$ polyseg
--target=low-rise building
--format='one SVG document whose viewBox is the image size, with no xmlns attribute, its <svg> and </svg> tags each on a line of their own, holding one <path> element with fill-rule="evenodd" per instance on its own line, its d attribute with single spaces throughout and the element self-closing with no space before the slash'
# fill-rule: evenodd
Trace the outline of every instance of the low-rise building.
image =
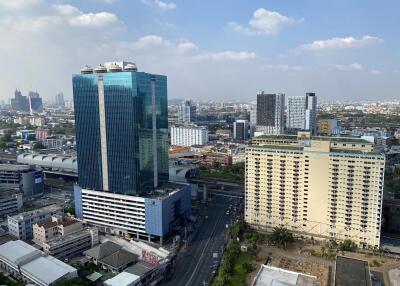
<svg viewBox="0 0 400 286">
<path fill-rule="evenodd" d="M 80 220 L 67 216 L 53 216 L 53 217 L 33 225 L 33 241 L 42 248 L 44 252 L 59 259 L 64 259 L 82 255 L 83 252 L 98 244 L 98 230 L 94 227 L 84 227 Z"/>
<path fill-rule="evenodd" d="M 318 119 L 317 126 L 317 132 L 320 134 L 326 135 L 330 135 L 337 134 L 338 132 L 338 128 L 337 119 L 335 118 L 320 118 L 322 119 Z"/>
<path fill-rule="evenodd" d="M 24 196 L 35 196 L 43 194 L 43 173 L 42 169 L 33 167 L 28 165 L 6 164 L 0 164 L 0 187 L 18 190 L 22 191 Z"/>
<path fill-rule="evenodd" d="M 86 227 L 77 231 L 61 236 L 59 236 L 47 241 L 42 244 L 43 250 L 46 254 L 50 255 L 62 260 L 73 257 L 80 256 L 87 250 L 97 245 L 99 241 L 98 236 L 98 229 L 95 227 Z"/>
<path fill-rule="evenodd" d="M 13 216 L 8 216 L 8 222 L 9 234 L 19 239 L 24 240 L 29 240 L 33 238 L 33 224 L 38 223 L 50 218 L 55 215 L 63 215 L 63 208 L 57 205 L 50 205 L 45 207 L 38 209 L 21 213 Z"/>
<path fill-rule="evenodd" d="M 6 216 L 15 214 L 16 213 L 22 208 L 23 203 L 22 199 L 22 195 L 19 191 L 9 190 L 5 190 L 7 191 L 0 190 L 0 218 L 6 217 Z"/>
<path fill-rule="evenodd" d="M 105 268 L 115 273 L 119 273 L 120 272 L 137 261 L 138 257 L 137 255 L 132 253 L 125 250 L 119 245 L 111 241 L 107 241 L 92 248 L 86 251 L 85 252 L 86 256 L 93 261 L 93 263 L 97 265 L 101 265 Z"/>
<path fill-rule="evenodd" d="M 304 274 L 296 272 L 270 266 L 265 265 L 261 265 L 261 267 L 254 280 L 252 286 L 267 286 L 276 285 L 276 286 L 280 285 L 291 286 L 317 286 L 317 277 Z M 343 285 L 354 285 L 352 284 L 340 284 Z"/>
<path fill-rule="evenodd" d="M 62 279 L 71 279 L 77 277 L 77 269 L 76 269 L 61 261 L 51 256 L 47 256 L 43 252 L 28 244 L 20 240 L 15 241 L 10 241 L 1 245 L 0 246 L 0 266 L 1 270 L 9 274 L 19 281 L 23 281 L 28 283 L 32 283 L 39 286 L 48 286 L 53 285 Z"/>
<path fill-rule="evenodd" d="M 182 146 L 205 145 L 208 141 L 208 128 L 204 126 L 188 125 L 184 125 L 180 126 L 171 126 L 171 145 Z"/>
<path fill-rule="evenodd" d="M 350 285 L 367 286 L 371 286 L 372 284 L 369 266 L 368 261 L 360 260 L 348 257 L 342 256 L 337 256 L 335 266 L 334 276 L 334 280 L 333 285 L 335 286 Z"/>
<path fill-rule="evenodd" d="M 46 128 L 37 128 L 36 131 L 36 138 L 37 140 L 41 140 L 45 139 L 50 136 L 51 132 L 51 130 Z"/>
<path fill-rule="evenodd" d="M 38 222 L 33 225 L 33 239 L 36 243 L 40 245 L 54 238 L 68 234 L 76 231 L 83 228 L 82 222 L 78 220 L 68 216 L 54 216 L 50 218 L 39 222 Z"/>
</svg>

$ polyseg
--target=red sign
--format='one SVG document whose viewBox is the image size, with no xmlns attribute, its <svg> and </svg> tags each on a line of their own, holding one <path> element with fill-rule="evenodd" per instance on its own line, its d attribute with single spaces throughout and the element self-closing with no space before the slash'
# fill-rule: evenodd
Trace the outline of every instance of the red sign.
<svg viewBox="0 0 400 286">
<path fill-rule="evenodd" d="M 142 259 L 147 262 L 153 265 L 158 265 L 161 258 L 152 252 L 150 251 L 142 250 Z"/>
</svg>

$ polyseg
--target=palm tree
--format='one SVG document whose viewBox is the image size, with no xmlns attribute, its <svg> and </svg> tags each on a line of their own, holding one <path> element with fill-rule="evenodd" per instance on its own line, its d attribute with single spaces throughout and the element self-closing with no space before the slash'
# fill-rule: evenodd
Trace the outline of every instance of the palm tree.
<svg viewBox="0 0 400 286">
<path fill-rule="evenodd" d="M 271 242 L 279 247 L 281 247 L 286 248 L 287 243 L 293 242 L 294 240 L 293 234 L 287 229 L 283 227 L 276 227 L 271 234 L 270 237 Z"/>
</svg>

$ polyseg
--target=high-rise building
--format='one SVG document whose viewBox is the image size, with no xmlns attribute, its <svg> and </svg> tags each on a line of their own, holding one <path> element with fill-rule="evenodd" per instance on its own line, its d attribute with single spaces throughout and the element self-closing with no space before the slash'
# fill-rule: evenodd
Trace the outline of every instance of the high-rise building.
<svg viewBox="0 0 400 286">
<path fill-rule="evenodd" d="M 249 125 L 248 120 L 236 120 L 233 125 L 233 138 L 237 140 L 246 140 L 248 139 L 249 131 Z"/>
<path fill-rule="evenodd" d="M 288 130 L 298 131 L 299 130 L 307 130 L 312 132 L 312 134 L 316 134 L 316 130 L 317 124 L 316 120 L 317 112 L 317 98 L 315 93 L 306 93 L 306 96 L 292 96 L 288 98 L 287 115 L 286 126 Z"/>
<path fill-rule="evenodd" d="M 183 101 L 181 105 L 178 108 L 178 121 L 182 123 L 186 123 L 195 122 L 196 120 L 196 105 L 194 105 L 190 100 L 188 101 Z"/>
<path fill-rule="evenodd" d="M 65 107 L 65 102 L 63 93 L 62 92 L 57 94 L 56 93 L 55 99 L 55 103 L 56 107 Z"/>
<path fill-rule="evenodd" d="M 138 72 L 135 65 L 125 62 L 111 64 L 107 63 L 92 70 L 88 68 L 82 69 L 82 73 L 73 76 L 73 88 L 78 159 L 79 186 L 83 188 L 127 194 L 139 195 L 150 189 L 168 181 L 168 137 L 167 106 L 167 77 L 160 75 L 155 75 L 143 72 Z"/>
<path fill-rule="evenodd" d="M 385 155 L 373 151 L 373 143 L 357 138 L 323 137 L 311 137 L 310 132 L 299 132 L 298 136 L 292 135 L 271 135 L 261 136 L 253 139 L 253 145 L 246 148 L 245 210 L 245 221 L 254 227 L 266 230 L 270 230 L 275 227 L 283 226 L 298 234 L 321 239 L 334 239 L 341 240 L 350 239 L 362 247 L 371 246 L 379 247 L 382 216 L 382 207 Z"/>
<path fill-rule="evenodd" d="M 208 142 L 208 128 L 204 126 L 188 125 L 181 126 L 171 126 L 171 145 L 180 146 L 186 146 L 203 145 Z"/>
<path fill-rule="evenodd" d="M 256 110 L 257 118 L 257 123 L 255 135 L 257 136 L 263 134 L 282 134 L 284 130 L 284 120 L 285 98 L 285 94 L 266 94 L 262 91 L 257 94 L 257 112 Z"/>
<path fill-rule="evenodd" d="M 11 105 L 13 110 L 24 112 L 29 112 L 29 102 L 27 97 L 22 95 L 21 91 L 17 90 L 15 90 L 14 97 L 15 98 L 11 99 Z"/>
<path fill-rule="evenodd" d="M 172 230 L 178 220 L 190 216 L 190 185 L 169 184 L 168 151 L 167 76 L 138 72 L 135 64 L 127 62 L 110 62 L 92 69 L 88 67 L 83 68 L 79 74 L 73 76 L 73 90 L 75 115 L 79 187 L 75 185 L 74 192 L 76 216 L 88 223 L 99 227 L 100 231 L 109 233 L 162 242 L 164 236 Z"/>
<path fill-rule="evenodd" d="M 29 111 L 31 115 L 35 113 L 39 113 L 43 111 L 43 106 L 42 99 L 39 94 L 40 93 L 36 92 L 30 91 L 28 94 L 29 107 Z"/>
</svg>

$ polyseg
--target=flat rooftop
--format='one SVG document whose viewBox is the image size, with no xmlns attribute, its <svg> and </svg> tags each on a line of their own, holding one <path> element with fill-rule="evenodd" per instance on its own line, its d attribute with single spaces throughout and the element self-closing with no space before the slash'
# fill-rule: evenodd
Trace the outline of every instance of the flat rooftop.
<svg viewBox="0 0 400 286">
<path fill-rule="evenodd" d="M 92 228 L 88 227 L 65 235 L 59 236 L 50 240 L 44 243 L 46 244 L 50 246 L 50 247 L 65 243 L 70 241 L 74 241 L 80 238 L 81 237 L 85 236 L 89 233 Z"/>
<path fill-rule="evenodd" d="M 285 269 L 262 265 L 258 273 L 253 282 L 252 286 L 317 286 L 317 277 L 311 276 L 304 274 L 286 270 Z M 346 285 L 351 285 L 350 283 Z"/>
<path fill-rule="evenodd" d="M 310 138 L 311 140 L 322 141 L 340 142 L 347 143 L 352 143 L 365 144 L 372 145 L 372 143 L 364 139 L 356 137 L 346 137 L 324 136 L 311 136 Z M 298 141 L 298 138 L 299 139 L 297 135 L 262 135 L 257 137 L 253 138 L 254 141 L 261 140 L 275 140 Z M 300 137 L 300 141 L 303 140 Z"/>
<path fill-rule="evenodd" d="M 61 261 L 51 256 L 42 256 L 26 264 L 21 267 L 21 271 L 29 274 L 47 285 L 51 284 L 70 273 L 76 272 L 76 269 Z"/>
<path fill-rule="evenodd" d="M 62 210 L 62 207 L 54 204 L 53 205 L 49 205 L 41 208 L 25 212 L 20 213 L 16 215 L 10 216 L 12 218 L 16 220 L 21 220 L 32 217 L 35 217 L 44 213 L 50 212 L 58 210 Z"/>
<path fill-rule="evenodd" d="M 371 286 L 371 280 L 368 262 L 366 261 L 351 258 L 342 256 L 337 256 L 336 263 L 334 279 L 335 283 L 334 286 L 345 286 L 349 285 L 356 286 Z"/>
<path fill-rule="evenodd" d="M 27 165 L 8 164 L 0 164 L 0 172 L 3 171 L 21 172 L 22 172 L 26 171 L 31 170 L 31 166 Z"/>
<path fill-rule="evenodd" d="M 173 193 L 180 190 L 188 185 L 184 183 L 180 184 L 181 183 L 166 182 L 168 183 L 165 183 L 159 187 L 153 190 L 152 193 L 143 194 L 143 197 L 157 199 L 157 198 L 162 199 L 167 197 Z"/>
<path fill-rule="evenodd" d="M 19 265 L 19 263 L 30 257 L 37 257 L 41 255 L 41 252 L 34 247 L 28 244 L 21 241 L 21 240 L 18 240 L 14 241 L 10 241 L 0 245 L 0 257 L 5 260 L 15 265 Z"/>
</svg>

